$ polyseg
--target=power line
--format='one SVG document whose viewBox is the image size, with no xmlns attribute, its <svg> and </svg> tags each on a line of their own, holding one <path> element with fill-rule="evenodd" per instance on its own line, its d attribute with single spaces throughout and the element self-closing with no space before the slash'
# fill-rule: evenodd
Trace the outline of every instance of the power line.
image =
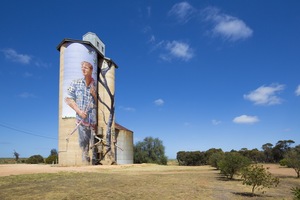
<svg viewBox="0 0 300 200">
<path fill-rule="evenodd" d="M 37 134 L 27 131 L 23 130 L 7 125 L 6 125 L 2 123 L 0 123 L 0 126 L 8 129 L 23 133 L 25 134 L 34 136 L 43 138 L 57 140 L 57 138 L 50 137 Z"/>
</svg>

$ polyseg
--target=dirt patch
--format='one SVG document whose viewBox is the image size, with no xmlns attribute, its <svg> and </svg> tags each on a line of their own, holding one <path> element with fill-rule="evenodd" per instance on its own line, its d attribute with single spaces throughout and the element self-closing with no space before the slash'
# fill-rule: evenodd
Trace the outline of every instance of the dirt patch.
<svg viewBox="0 0 300 200">
<path fill-rule="evenodd" d="M 175 169 L 179 171 L 176 173 L 186 173 L 190 170 L 196 170 L 197 167 L 189 167 L 189 168 L 181 166 L 161 166 L 150 164 L 139 164 L 117 165 L 108 165 L 86 166 L 79 166 L 63 167 L 55 165 L 33 164 L 4 164 L 0 166 L 0 176 L 4 176 L 26 174 L 47 173 L 70 172 L 101 172 L 109 170 L 110 171 L 122 170 L 123 171 L 147 171 L 151 173 L 155 173 L 159 169 L 160 172 L 165 172 L 171 169 L 173 174 Z M 267 168 L 272 174 L 280 176 L 296 176 L 294 169 L 285 167 L 275 164 L 266 164 L 263 166 Z M 205 169 L 211 167 L 207 166 Z M 203 165 L 201 169 L 204 169 Z"/>
<path fill-rule="evenodd" d="M 44 173 L 48 173 L 69 172 L 96 172 L 102 169 L 104 170 L 107 169 L 115 169 L 122 168 L 128 166 L 133 166 L 131 165 L 114 165 L 108 166 L 100 165 L 94 166 L 66 167 L 62 167 L 54 165 L 34 164 L 2 164 L 4 165 L 0 165 L 0 176 L 18 175 L 23 174 L 29 174 Z"/>
<path fill-rule="evenodd" d="M 265 166 L 272 174 L 280 176 L 291 176 L 295 177 L 296 175 L 296 173 L 294 169 L 285 167 L 283 166 L 281 166 L 277 164 L 264 164 L 264 168 Z"/>
</svg>

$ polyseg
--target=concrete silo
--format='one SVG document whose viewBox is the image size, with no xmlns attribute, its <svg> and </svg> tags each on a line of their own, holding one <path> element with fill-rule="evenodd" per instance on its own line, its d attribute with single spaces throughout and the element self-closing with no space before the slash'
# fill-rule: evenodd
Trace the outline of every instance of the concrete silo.
<svg viewBox="0 0 300 200">
<path fill-rule="evenodd" d="M 110 59 L 105 57 L 105 44 L 93 33 L 89 32 L 83 36 L 83 40 L 64 39 L 57 48 L 60 52 L 59 114 L 59 142 L 58 146 L 59 150 L 59 164 L 63 166 L 101 164 L 113 164 L 117 163 L 118 153 L 123 154 L 116 150 L 118 139 L 119 130 L 115 128 L 115 70 L 118 66 Z"/>
</svg>

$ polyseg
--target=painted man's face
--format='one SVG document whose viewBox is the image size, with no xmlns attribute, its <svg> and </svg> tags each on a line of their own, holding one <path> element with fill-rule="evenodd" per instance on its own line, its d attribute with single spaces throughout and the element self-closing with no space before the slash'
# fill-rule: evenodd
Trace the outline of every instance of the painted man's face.
<svg viewBox="0 0 300 200">
<path fill-rule="evenodd" d="M 91 66 L 87 63 L 83 63 L 82 67 L 81 67 L 83 75 L 86 76 L 91 76 L 92 74 L 92 70 Z"/>
</svg>

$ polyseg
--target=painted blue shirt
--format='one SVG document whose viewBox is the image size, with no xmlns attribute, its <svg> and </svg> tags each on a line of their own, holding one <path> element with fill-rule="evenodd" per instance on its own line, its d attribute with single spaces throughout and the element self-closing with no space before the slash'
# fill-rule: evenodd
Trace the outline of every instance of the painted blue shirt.
<svg viewBox="0 0 300 200">
<path fill-rule="evenodd" d="M 81 79 L 75 80 L 71 82 L 69 89 L 68 87 L 68 92 L 69 98 L 73 99 L 79 108 L 87 113 L 87 118 L 85 118 L 82 122 L 82 124 L 88 126 L 97 124 L 96 123 L 96 103 L 93 96 L 90 94 L 91 87 L 94 87 L 96 91 L 96 84 L 93 78 L 92 81 L 89 86 L 86 86 L 86 82 L 84 78 Z M 76 117 L 78 121 L 79 121 L 83 120 L 82 119 L 76 112 Z"/>
</svg>

